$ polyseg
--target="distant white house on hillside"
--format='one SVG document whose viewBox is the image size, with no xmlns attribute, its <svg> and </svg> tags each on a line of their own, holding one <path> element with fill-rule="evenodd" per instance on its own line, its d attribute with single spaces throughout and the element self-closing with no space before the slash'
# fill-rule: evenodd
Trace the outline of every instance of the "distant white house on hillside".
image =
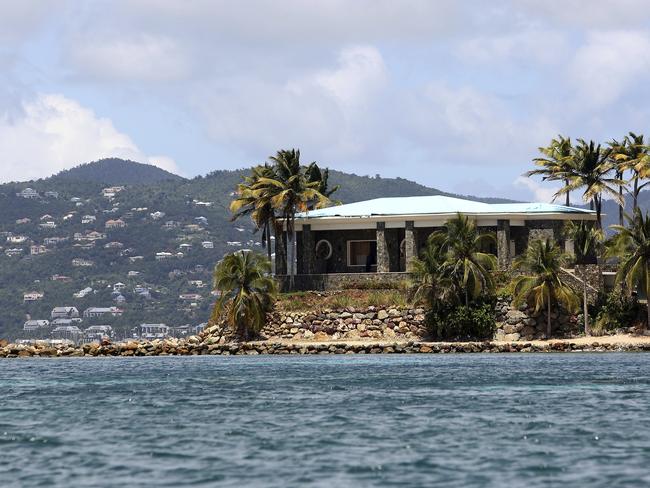
<svg viewBox="0 0 650 488">
<path fill-rule="evenodd" d="M 114 316 L 112 317 L 122 316 L 123 310 L 116 307 L 91 307 L 86 309 L 83 313 L 84 318 L 94 318 L 108 316 Z"/>
<path fill-rule="evenodd" d="M 35 190 L 31 188 L 26 188 L 20 192 L 16 193 L 16 196 L 27 199 L 36 199 L 40 198 L 40 194 Z"/>
<path fill-rule="evenodd" d="M 94 291 L 93 290 L 91 287 L 87 287 L 73 294 L 74 298 L 76 298 L 80 299 L 85 297 Z"/>
<path fill-rule="evenodd" d="M 23 298 L 24 302 L 30 302 L 39 301 L 43 299 L 45 293 L 34 291 L 33 292 L 25 293 Z"/>
<path fill-rule="evenodd" d="M 51 312 L 51 319 L 66 318 L 79 318 L 79 312 L 76 307 L 66 306 L 61 307 L 55 307 Z"/>
<path fill-rule="evenodd" d="M 94 261 L 82 258 L 74 258 L 72 261 L 72 266 L 75 267 L 92 267 L 95 265 Z"/>
<path fill-rule="evenodd" d="M 50 323 L 49 320 L 28 320 L 24 323 L 23 330 L 26 331 L 32 331 L 40 329 L 49 327 Z"/>
<path fill-rule="evenodd" d="M 30 247 L 30 254 L 33 255 L 39 255 L 47 253 L 48 251 L 47 247 L 44 245 L 33 245 L 31 246 Z"/>
<path fill-rule="evenodd" d="M 201 244 L 204 249 L 213 249 L 214 247 L 214 243 L 211 241 L 203 241 Z"/>
<path fill-rule="evenodd" d="M 124 190 L 126 188 L 123 186 L 112 186 L 114 187 L 109 187 L 102 189 L 102 196 L 106 198 L 110 199 L 114 198 L 117 194 L 118 193 Z"/>
<path fill-rule="evenodd" d="M 106 229 L 117 229 L 126 227 L 127 223 L 120 219 L 115 219 L 117 220 L 110 220 L 106 221 L 105 226 Z"/>
</svg>

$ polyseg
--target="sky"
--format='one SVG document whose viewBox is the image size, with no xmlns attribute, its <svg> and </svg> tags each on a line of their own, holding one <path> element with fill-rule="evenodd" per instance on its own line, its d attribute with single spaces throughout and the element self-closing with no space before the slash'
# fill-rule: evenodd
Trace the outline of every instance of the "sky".
<svg viewBox="0 0 650 488">
<path fill-rule="evenodd" d="M 115 156 L 153 164 L 188 177 L 220 169 L 243 168 L 262 162 L 279 149 L 297 147 L 306 161 L 357 174 L 407 178 L 448 192 L 549 202 L 555 187 L 523 177 L 540 147 L 557 134 L 605 142 L 630 132 L 650 133 L 650 0 L 490 0 L 397 0 L 232 0 L 88 0 L 23 0 L 0 2 L 0 182 L 33 179 L 100 158 Z"/>
</svg>

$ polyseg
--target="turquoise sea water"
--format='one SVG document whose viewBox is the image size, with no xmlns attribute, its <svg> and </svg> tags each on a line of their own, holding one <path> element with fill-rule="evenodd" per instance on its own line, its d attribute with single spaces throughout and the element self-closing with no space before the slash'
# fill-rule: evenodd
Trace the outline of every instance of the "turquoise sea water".
<svg viewBox="0 0 650 488">
<path fill-rule="evenodd" d="M 145 486 L 277 486 L 503 487 L 584 486 L 594 487 L 645 486 L 650 485 L 650 354 L 553 354 L 370 356 L 283 356 L 0 360 L 0 487 L 63 486 L 136 487 Z"/>
</svg>

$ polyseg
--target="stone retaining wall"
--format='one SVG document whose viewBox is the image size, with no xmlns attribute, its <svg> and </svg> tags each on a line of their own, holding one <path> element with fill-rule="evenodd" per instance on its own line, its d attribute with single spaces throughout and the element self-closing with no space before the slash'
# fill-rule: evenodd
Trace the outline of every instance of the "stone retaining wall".
<svg viewBox="0 0 650 488">
<path fill-rule="evenodd" d="M 547 316 L 545 312 L 536 315 L 533 310 L 524 305 L 518 308 L 512 306 L 510 299 L 502 298 L 497 301 L 495 308 L 495 318 L 498 325 L 494 339 L 500 341 L 538 340 L 546 338 Z M 571 315 L 562 310 L 552 310 L 551 315 L 552 336 L 557 338 L 564 337 L 571 337 L 582 330 L 577 315 Z"/>
<path fill-rule="evenodd" d="M 301 340 L 337 340 L 382 339 L 388 340 L 397 339 L 415 340 L 426 336 L 425 312 L 423 308 L 408 309 L 371 307 L 362 309 L 350 308 L 337 311 L 324 311 L 319 313 L 305 312 L 274 312 L 268 315 L 268 323 L 261 331 L 263 337 L 272 340 L 286 339 Z"/>
</svg>

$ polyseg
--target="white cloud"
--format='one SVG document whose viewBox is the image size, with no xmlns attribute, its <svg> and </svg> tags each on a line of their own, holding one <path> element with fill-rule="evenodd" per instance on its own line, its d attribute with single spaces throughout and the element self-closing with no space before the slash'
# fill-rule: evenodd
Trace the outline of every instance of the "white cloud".
<svg viewBox="0 0 650 488">
<path fill-rule="evenodd" d="M 339 57 L 339 66 L 332 70 L 324 70 L 312 76 L 314 83 L 321 86 L 335 98 L 345 108 L 349 108 L 366 105 L 386 85 L 386 68 L 381 54 L 376 48 L 369 46 L 354 46 L 342 50 Z"/>
<path fill-rule="evenodd" d="M 487 34 L 460 41 L 457 50 L 459 57 L 469 63 L 506 63 L 515 62 L 530 65 L 541 64 L 558 64 L 564 61 L 567 51 L 567 41 L 564 34 L 558 30 L 531 28 L 505 34 Z"/>
<path fill-rule="evenodd" d="M 77 69 L 86 76 L 102 79 L 134 80 L 147 81 L 159 81 L 179 80 L 190 75 L 190 59 L 176 41 L 167 37 L 142 34 L 129 38 L 101 36 L 97 38 L 85 39 L 75 39 L 70 50 L 70 56 Z"/>
<path fill-rule="evenodd" d="M 361 151 L 369 133 L 375 125 L 371 116 L 374 102 L 386 85 L 386 69 L 381 54 L 376 48 L 368 46 L 355 46 L 342 49 L 335 67 L 311 72 L 291 72 L 283 79 L 262 81 L 245 78 L 218 79 L 196 90 L 192 104 L 206 117 L 210 135 L 219 142 L 235 146 L 252 148 L 252 152 L 265 153 L 276 148 L 297 146 L 317 151 L 327 156 L 353 154 Z"/>
<path fill-rule="evenodd" d="M 602 106 L 616 102 L 632 85 L 647 81 L 650 76 L 650 35 L 645 31 L 622 31 L 608 31 L 592 32 L 588 34 L 586 43 L 577 50 L 570 72 L 570 77 L 576 91 L 583 102 L 591 105 Z"/>
<path fill-rule="evenodd" d="M 533 196 L 535 201 L 549 203 L 553 202 L 553 197 L 560 188 L 559 187 L 547 182 L 540 183 L 530 178 L 522 176 L 518 176 L 512 184 L 517 188 L 526 188 Z M 558 199 L 555 199 L 556 203 L 558 203 Z M 563 196 L 559 198 L 562 200 Z"/>
<path fill-rule="evenodd" d="M 40 178 L 81 163 L 107 157 L 118 157 L 150 162 L 170 171 L 178 172 L 176 165 L 170 158 L 162 157 L 150 158 L 143 154 L 129 136 L 118 131 L 109 119 L 97 117 L 93 111 L 82 106 L 77 102 L 61 95 L 49 94 L 40 94 L 35 99 L 23 102 L 23 113 L 18 116 L 0 115 L 0 153 L 2 160 L 2 179 L 8 181 Z"/>
<path fill-rule="evenodd" d="M 543 116 L 532 117 L 528 115 L 520 115 L 499 97 L 493 94 L 481 91 L 471 86 L 453 86 L 439 82 L 430 82 L 421 92 L 413 93 L 408 106 L 404 107 L 403 122 L 405 135 L 427 152 L 432 160 L 454 161 L 458 163 L 470 165 L 487 164 L 493 167 L 503 167 L 507 165 L 520 164 L 524 161 L 530 161 L 536 147 L 556 133 L 553 124 Z"/>
</svg>

